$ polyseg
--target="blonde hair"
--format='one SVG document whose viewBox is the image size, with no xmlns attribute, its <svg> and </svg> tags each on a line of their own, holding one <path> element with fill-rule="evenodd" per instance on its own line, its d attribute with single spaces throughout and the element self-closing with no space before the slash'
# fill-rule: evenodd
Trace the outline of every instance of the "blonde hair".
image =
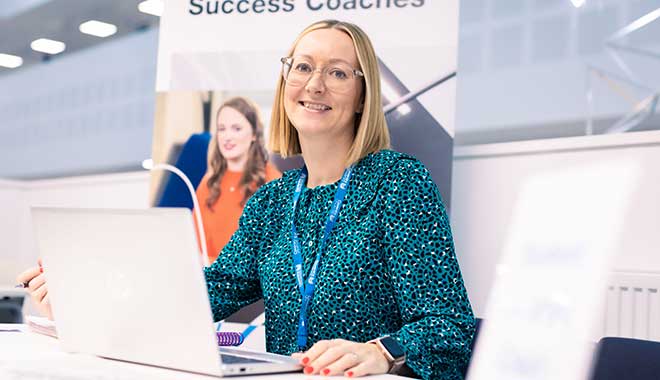
<svg viewBox="0 0 660 380">
<path fill-rule="evenodd" d="M 308 26 L 297 38 L 286 56 L 291 56 L 302 37 L 313 31 L 321 29 L 335 29 L 343 31 L 351 37 L 360 65 L 360 70 L 364 73 L 363 108 L 362 113 L 356 115 L 355 136 L 346 158 L 346 166 L 352 165 L 370 153 L 390 148 L 390 138 L 388 128 L 382 108 L 381 98 L 380 79 L 377 56 L 367 35 L 362 29 L 351 23 L 334 20 L 323 20 Z M 284 94 L 285 82 L 281 74 L 277 84 L 271 119 L 268 147 L 270 151 L 278 153 L 284 158 L 302 153 L 297 132 L 289 119 L 284 106 Z"/>
</svg>

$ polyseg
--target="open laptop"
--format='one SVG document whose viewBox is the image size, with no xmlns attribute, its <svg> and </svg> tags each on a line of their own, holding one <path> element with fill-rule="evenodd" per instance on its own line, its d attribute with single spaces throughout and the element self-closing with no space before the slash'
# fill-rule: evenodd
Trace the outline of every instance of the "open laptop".
<svg viewBox="0 0 660 380">
<path fill-rule="evenodd" d="M 96 355 L 101 357 L 214 376 L 227 376 L 301 371 L 301 367 L 295 359 L 286 356 L 233 349 L 218 348 L 214 326 L 190 211 L 186 209 L 115 210 L 48 208 L 32 208 L 32 215 L 39 252 L 48 281 L 50 297 L 59 338 L 64 350 Z"/>
</svg>

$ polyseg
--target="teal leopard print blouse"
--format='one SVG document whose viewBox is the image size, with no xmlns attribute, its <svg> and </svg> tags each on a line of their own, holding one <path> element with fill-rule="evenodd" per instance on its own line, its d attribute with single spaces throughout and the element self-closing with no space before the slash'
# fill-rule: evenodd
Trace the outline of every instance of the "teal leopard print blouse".
<svg viewBox="0 0 660 380">
<path fill-rule="evenodd" d="M 308 312 L 308 348 L 319 340 L 340 338 L 361 343 L 387 334 L 394 337 L 406 351 L 408 367 L 425 379 L 462 379 L 461 371 L 469 358 L 474 319 L 455 254 L 449 222 L 437 188 L 423 164 L 411 156 L 387 150 L 365 156 L 355 167 L 337 223 L 329 239 L 318 274 L 316 290 Z M 205 272 L 214 319 L 221 320 L 240 308 L 261 298 L 265 300 L 267 351 L 288 355 L 298 350 L 296 337 L 301 299 L 293 268 L 291 234 L 292 198 L 300 170 L 287 171 L 281 178 L 265 184 L 247 201 L 238 229 L 217 259 Z M 294 218 L 303 249 L 305 279 L 314 260 L 322 238 L 324 225 L 339 182 L 303 190 Z"/>
</svg>

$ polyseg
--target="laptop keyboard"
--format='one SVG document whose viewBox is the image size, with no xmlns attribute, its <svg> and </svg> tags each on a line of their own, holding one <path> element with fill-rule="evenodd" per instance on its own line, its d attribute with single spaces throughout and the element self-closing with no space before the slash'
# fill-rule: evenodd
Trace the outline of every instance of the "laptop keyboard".
<svg viewBox="0 0 660 380">
<path fill-rule="evenodd" d="M 229 354 L 221 354 L 221 359 L 223 364 L 242 364 L 265 363 L 272 363 L 269 361 L 262 360 L 256 359 L 243 357 Z"/>
</svg>

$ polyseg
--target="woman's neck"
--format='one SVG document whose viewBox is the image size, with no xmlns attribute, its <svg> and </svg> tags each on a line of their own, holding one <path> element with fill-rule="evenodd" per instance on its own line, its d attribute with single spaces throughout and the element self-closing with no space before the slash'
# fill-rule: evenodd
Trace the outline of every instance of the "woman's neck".
<svg viewBox="0 0 660 380">
<path fill-rule="evenodd" d="M 243 172 L 245 169 L 247 163 L 248 157 L 247 153 L 244 155 L 231 159 L 227 159 L 227 169 L 228 171 L 237 172 Z"/>
<path fill-rule="evenodd" d="M 337 138 L 330 138 L 326 137 L 312 138 L 300 138 L 302 154 L 308 172 L 307 187 L 312 188 L 333 183 L 341 179 L 343 173 L 346 168 L 345 163 L 348 153 L 353 141 L 353 135 Z"/>
</svg>

